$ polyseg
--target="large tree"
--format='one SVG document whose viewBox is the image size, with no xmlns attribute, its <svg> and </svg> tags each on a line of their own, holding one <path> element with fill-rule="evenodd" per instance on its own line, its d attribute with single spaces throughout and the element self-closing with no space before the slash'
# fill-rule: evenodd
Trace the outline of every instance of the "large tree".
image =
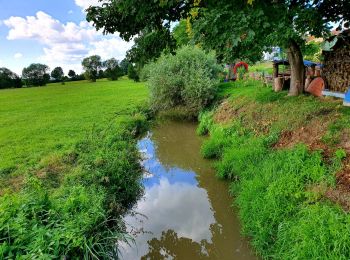
<svg viewBox="0 0 350 260">
<path fill-rule="evenodd" d="M 51 73 L 51 77 L 55 79 L 57 81 L 62 81 L 63 77 L 64 77 L 64 73 L 62 67 L 56 67 L 56 69 L 55 67 Z"/>
<path fill-rule="evenodd" d="M 0 89 L 9 88 L 21 88 L 23 84 L 21 78 L 16 74 L 10 70 L 6 68 L 2 67 L 1 69 L 0 67 Z"/>
<path fill-rule="evenodd" d="M 73 70 L 69 70 L 68 75 L 71 79 L 74 79 L 76 76 L 76 72 Z"/>
<path fill-rule="evenodd" d="M 118 31 L 123 39 L 130 40 L 133 36 L 141 34 L 144 30 L 157 31 L 170 30 L 170 23 L 185 18 L 191 20 L 196 38 L 204 48 L 215 49 L 221 59 L 228 61 L 240 58 L 254 61 L 260 57 L 262 51 L 271 46 L 280 45 L 287 49 L 288 57 L 291 67 L 292 76 L 290 94 L 295 95 L 299 94 L 302 90 L 304 78 L 304 68 L 301 47 L 305 42 L 306 33 L 316 36 L 324 36 L 329 30 L 329 22 L 340 23 L 350 18 L 350 1 L 346 0 L 222 0 L 172 0 L 164 1 L 122 0 L 118 1 L 112 0 L 103 0 L 104 4 L 99 7 L 90 7 L 87 11 L 87 21 L 92 21 L 97 29 L 102 29 L 106 33 L 114 33 Z"/>
<path fill-rule="evenodd" d="M 99 75 L 99 71 L 102 67 L 102 64 L 101 57 L 97 55 L 93 55 L 83 59 L 82 64 L 83 67 L 85 71 L 85 75 L 87 79 L 93 82 L 95 82 Z"/>
<path fill-rule="evenodd" d="M 110 80 L 118 80 L 119 77 L 123 74 L 119 65 L 119 61 L 114 58 L 113 58 L 106 60 L 104 63 L 104 67 L 106 68 L 105 73 L 104 73 L 106 77 Z"/>
<path fill-rule="evenodd" d="M 43 86 L 47 84 L 49 82 L 50 76 L 47 72 L 50 68 L 46 65 L 38 63 L 34 63 L 23 69 L 22 73 L 22 77 L 25 82 L 27 86 Z"/>
<path fill-rule="evenodd" d="M 127 52 L 127 59 L 131 62 L 137 64 L 139 68 L 143 67 L 147 63 L 156 59 L 160 57 L 163 51 L 172 52 L 176 49 L 176 42 L 169 30 L 165 28 L 161 28 L 163 29 L 148 31 L 150 30 L 143 30 L 139 36 L 134 39 L 134 44 L 132 48 Z"/>
</svg>

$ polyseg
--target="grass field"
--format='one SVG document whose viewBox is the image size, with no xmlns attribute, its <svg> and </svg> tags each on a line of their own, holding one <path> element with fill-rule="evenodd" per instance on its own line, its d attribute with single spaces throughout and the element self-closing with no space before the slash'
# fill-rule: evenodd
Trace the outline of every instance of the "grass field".
<svg viewBox="0 0 350 260">
<path fill-rule="evenodd" d="M 100 81 L 96 83 L 83 82 L 72 82 L 65 85 L 53 84 L 44 87 L 4 90 L 0 90 L 0 126 L 0 210 L 0 259 L 64 259 L 106 259 L 117 258 L 117 243 L 128 238 L 122 217 L 134 204 L 144 191 L 141 182 L 142 174 L 135 138 L 147 125 L 147 116 L 144 112 L 147 107 L 148 91 L 144 84 L 124 79 L 117 81 Z"/>
<path fill-rule="evenodd" d="M 56 84 L 51 84 L 45 87 L 0 90 L 0 172 L 7 173 L 18 170 L 22 171 L 35 164 L 42 158 L 50 153 L 68 151 L 79 140 L 83 138 L 87 131 L 91 130 L 93 126 L 98 127 L 105 126 L 113 119 L 121 120 L 133 110 L 147 101 L 148 89 L 141 83 L 135 83 L 126 79 L 116 81 L 101 81 L 93 83 L 83 81 L 66 83 L 66 85 Z"/>
</svg>

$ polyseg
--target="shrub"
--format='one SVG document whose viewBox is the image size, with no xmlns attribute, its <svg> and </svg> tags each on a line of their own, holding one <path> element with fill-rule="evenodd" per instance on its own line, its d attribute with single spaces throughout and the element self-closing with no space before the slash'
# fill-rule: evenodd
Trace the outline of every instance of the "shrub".
<svg viewBox="0 0 350 260">
<path fill-rule="evenodd" d="M 208 105 L 214 98 L 216 93 L 218 81 L 217 79 L 220 69 L 213 54 L 207 54 L 199 48 L 186 46 L 178 50 L 177 55 L 164 55 L 156 62 L 150 65 L 149 79 L 148 84 L 151 91 L 151 102 L 152 108 L 156 111 L 167 110 L 179 107 L 185 107 L 192 115 L 198 115 L 199 111 Z"/>
</svg>

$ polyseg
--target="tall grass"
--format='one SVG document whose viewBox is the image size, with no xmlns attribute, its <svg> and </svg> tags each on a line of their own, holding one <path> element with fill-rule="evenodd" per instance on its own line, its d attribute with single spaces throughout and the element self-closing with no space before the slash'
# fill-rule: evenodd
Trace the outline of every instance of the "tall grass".
<svg viewBox="0 0 350 260">
<path fill-rule="evenodd" d="M 2 173 L 2 180 L 24 179 L 24 184 L 18 191 L 1 189 L 4 193 L 0 198 L 0 259 L 116 259 L 118 252 L 118 243 L 129 239 L 122 217 L 132 207 L 143 191 L 141 181 L 142 175 L 135 137 L 147 128 L 147 108 L 140 108 L 147 92 L 141 84 L 130 85 L 130 81 L 121 81 L 114 84 L 103 82 L 92 84 L 80 82 L 64 87 L 59 85 L 33 89 L 21 89 L 16 92 L 7 91 L 0 93 L 0 100 L 7 95 L 33 102 L 27 112 L 30 118 L 24 118 L 23 110 L 16 101 L 11 107 L 1 109 L 7 111 L 1 121 L 9 122 L 11 115 L 22 120 L 12 125 L 13 131 L 17 133 L 12 141 L 20 140 L 27 137 L 40 125 L 48 131 L 39 132 L 29 141 L 30 147 L 25 143 L 19 157 L 7 156 L 0 164 L 0 169 L 5 169 Z M 21 133 L 22 121 L 27 123 L 36 116 L 32 121 L 35 124 Z M 11 150 L 11 146 L 2 139 L 0 134 L 1 151 Z M 16 176 L 6 166 L 16 164 L 17 159 L 23 167 L 15 169 Z M 45 128 L 47 122 L 43 119 L 52 113 L 51 126 Z M 34 106 L 49 106 L 50 102 L 50 109 L 40 112 Z M 60 101 L 49 102 L 56 93 Z M 81 124 L 81 129 L 76 129 L 72 126 Z M 36 151 L 34 156 L 27 151 Z M 13 149 L 20 147 L 20 142 Z M 58 144 L 52 148 L 51 143 Z M 34 92 L 41 93 L 37 97 Z M 107 102 L 102 109 L 103 102 Z"/>
<path fill-rule="evenodd" d="M 300 122 L 318 111 L 321 113 L 336 104 L 315 101 L 307 97 L 294 98 L 285 100 L 285 94 L 276 94 L 270 91 L 251 86 L 241 88 L 231 84 L 230 99 L 232 106 L 245 107 L 239 115 L 232 119 L 232 123 L 224 126 L 213 122 L 212 117 L 215 111 L 210 111 L 200 117 L 199 134 L 209 133 L 209 138 L 202 147 L 202 153 L 206 158 L 217 158 L 216 167 L 218 176 L 231 181 L 230 191 L 235 197 L 234 203 L 238 206 L 244 234 L 251 238 L 252 245 L 263 258 L 280 259 L 350 259 L 350 239 L 348 235 L 350 227 L 350 216 L 336 205 L 330 203 L 324 196 L 324 187 L 333 187 L 335 180 L 335 174 L 342 165 L 341 161 L 346 155 L 343 150 L 338 149 L 330 160 L 324 160 L 320 151 L 310 151 L 305 145 L 300 144 L 288 149 L 275 149 L 272 145 L 278 141 L 280 131 L 295 126 L 300 126 Z M 266 131 L 254 131 L 260 120 L 264 120 L 275 113 L 274 103 L 278 103 L 289 112 L 279 114 L 278 118 L 271 123 Z M 348 122 L 345 115 L 330 127 L 330 134 L 345 127 L 344 122 Z M 256 121 L 250 123 L 246 121 L 254 113 Z M 302 112 L 293 116 L 289 116 L 292 109 L 294 113 Z M 228 92 L 227 85 L 223 91 Z M 300 107 L 295 108 L 296 101 Z"/>
<path fill-rule="evenodd" d="M 131 121 L 122 127 L 118 125 L 114 125 L 102 131 L 95 130 L 81 142 L 77 144 L 73 152 L 75 156 L 73 161 L 66 162 L 72 164 L 71 172 L 66 174 L 59 188 L 55 189 L 47 189 L 40 179 L 34 176 L 27 177 L 24 189 L 19 193 L 10 193 L 0 198 L 0 258 L 15 258 L 20 256 L 28 259 L 43 258 L 104 258 L 117 257 L 117 243 L 122 239 L 126 239 L 127 235 L 121 218 L 136 201 L 142 193 L 141 180 L 142 176 L 140 166 L 138 162 L 139 158 L 132 132 L 137 131 Z"/>
</svg>

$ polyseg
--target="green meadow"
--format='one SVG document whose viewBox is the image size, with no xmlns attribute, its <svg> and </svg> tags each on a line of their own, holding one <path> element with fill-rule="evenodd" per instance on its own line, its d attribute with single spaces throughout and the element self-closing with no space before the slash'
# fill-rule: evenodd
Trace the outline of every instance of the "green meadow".
<svg viewBox="0 0 350 260">
<path fill-rule="evenodd" d="M 58 84 L 50 84 L 45 87 L 0 90 L 0 97 L 0 167 L 2 174 L 20 170 L 24 170 L 29 166 L 33 166 L 42 158 L 50 153 L 62 153 L 71 149 L 77 141 L 83 138 L 90 129 L 106 126 L 112 120 L 123 120 L 134 110 L 145 103 L 149 92 L 143 83 L 138 83 L 125 79 L 117 81 L 107 81 L 103 80 L 93 83 L 87 81 L 69 82 L 64 85 Z"/>
<path fill-rule="evenodd" d="M 19 256 L 23 259 L 54 259 L 60 256 L 71 259 L 107 259 L 116 258 L 118 253 L 116 244 L 120 241 L 129 239 L 122 217 L 134 204 L 144 191 L 141 182 L 142 174 L 135 138 L 147 126 L 147 116 L 144 112 L 148 97 L 148 91 L 144 84 L 122 79 L 118 81 L 102 81 L 91 83 L 85 81 L 64 84 L 51 84 L 45 87 L 14 89 L 0 91 L 1 114 L 0 125 L 0 149 L 1 157 L 0 170 L 0 259 L 13 259 Z"/>
</svg>

